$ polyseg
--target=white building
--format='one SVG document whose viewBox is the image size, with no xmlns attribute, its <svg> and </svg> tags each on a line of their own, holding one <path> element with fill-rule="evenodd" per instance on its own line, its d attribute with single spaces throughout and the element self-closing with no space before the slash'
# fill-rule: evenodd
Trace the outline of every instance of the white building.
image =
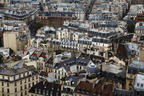
<svg viewBox="0 0 144 96">
<path fill-rule="evenodd" d="M 134 90 L 139 91 L 144 91 L 144 80 L 143 82 L 144 78 L 144 74 L 137 74 L 135 79 Z M 142 96 L 142 95 L 141 94 L 141 96 Z"/>
</svg>

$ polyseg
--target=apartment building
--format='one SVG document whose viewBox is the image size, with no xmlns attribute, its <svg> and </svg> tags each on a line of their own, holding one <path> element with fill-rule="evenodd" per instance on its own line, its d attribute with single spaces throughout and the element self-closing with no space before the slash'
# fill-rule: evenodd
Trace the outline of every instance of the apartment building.
<svg viewBox="0 0 144 96">
<path fill-rule="evenodd" d="M 40 81 L 42 82 L 40 82 L 31 88 L 29 92 L 29 96 L 61 96 L 61 85 L 56 83 L 57 82 Z"/>
<path fill-rule="evenodd" d="M 25 50 L 24 49 L 28 43 L 29 42 L 27 38 L 26 34 L 22 33 L 24 32 L 19 32 L 15 31 L 17 32 L 5 32 L 3 35 L 4 48 L 10 48 L 16 53 L 19 51 Z"/>
<path fill-rule="evenodd" d="M 0 0 L 0 4 L 4 4 L 5 5 L 10 4 L 10 1 L 12 0 Z"/>
<path fill-rule="evenodd" d="M 135 33 L 138 35 L 140 35 L 144 34 L 144 30 L 143 25 L 144 27 L 144 22 L 137 22 L 135 26 Z"/>
<path fill-rule="evenodd" d="M 33 68 L 29 67 L 25 67 L 16 69 L 16 67 L 12 68 L 5 68 L 1 67 L 0 70 L 0 96 L 28 96 L 28 92 L 30 88 L 34 85 L 39 82 L 39 78 L 38 75 Z"/>
<path fill-rule="evenodd" d="M 70 76 L 70 74 L 77 73 L 83 71 L 85 71 L 86 70 L 88 65 L 93 63 L 91 60 L 78 58 L 71 58 L 69 59 L 64 61 L 56 64 L 54 67 L 54 70 L 53 70 L 55 73 L 55 77 L 58 81 L 59 80 L 67 76 Z"/>
</svg>

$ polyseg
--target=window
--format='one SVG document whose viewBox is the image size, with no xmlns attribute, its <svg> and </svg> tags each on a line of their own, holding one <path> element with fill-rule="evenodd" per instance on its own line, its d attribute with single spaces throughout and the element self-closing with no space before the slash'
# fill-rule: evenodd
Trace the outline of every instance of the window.
<svg viewBox="0 0 144 96">
<path fill-rule="evenodd" d="M 10 77 L 8 75 L 8 80 L 10 80 Z"/>
<path fill-rule="evenodd" d="M 2 92 L 4 92 L 4 88 L 2 88 Z"/>
<path fill-rule="evenodd" d="M 15 82 L 15 86 L 17 86 L 17 82 Z"/>
<path fill-rule="evenodd" d="M 23 90 L 22 85 L 20 89 Z"/>
<path fill-rule="evenodd" d="M 25 77 L 25 73 L 23 73 L 24 78 Z"/>
<path fill-rule="evenodd" d="M 23 96 L 23 92 L 21 92 L 21 96 Z"/>
<path fill-rule="evenodd" d="M 9 93 L 9 89 L 7 89 L 7 93 Z"/>
<path fill-rule="evenodd" d="M 43 95 L 45 95 L 45 90 L 43 90 Z"/>
<path fill-rule="evenodd" d="M 21 79 L 20 84 L 22 84 L 22 80 Z"/>
<path fill-rule="evenodd" d="M 15 76 L 13 77 L 14 79 L 15 81 Z"/>
<path fill-rule="evenodd" d="M 29 83 L 30 82 L 30 78 L 28 78 Z"/>
<path fill-rule="evenodd" d="M 56 96 L 59 96 L 59 93 L 57 91 Z"/>
<path fill-rule="evenodd" d="M 139 87 L 139 83 L 137 83 L 138 88 Z"/>
<path fill-rule="evenodd" d="M 33 81 L 32 86 L 34 86 L 34 82 Z"/>
<path fill-rule="evenodd" d="M 4 82 L 2 82 L 2 86 L 4 86 Z"/>
<path fill-rule="evenodd" d="M 26 84 L 26 80 L 25 78 L 25 82 Z"/>
<path fill-rule="evenodd" d="M 38 75 L 36 75 L 36 79 L 38 79 Z"/>
<path fill-rule="evenodd" d="M 31 86 L 29 82 L 29 84 L 29 89 Z"/>
<path fill-rule="evenodd" d="M 50 92 L 46 91 L 46 95 L 48 95 L 48 93 Z"/>
<path fill-rule="evenodd" d="M 17 88 L 15 88 L 15 92 L 17 92 Z"/>
<path fill-rule="evenodd" d="M 19 74 L 19 78 L 21 78 L 21 74 Z"/>
<path fill-rule="evenodd" d="M 9 82 L 7 82 L 7 87 L 9 87 Z"/>
<path fill-rule="evenodd" d="M 25 95 L 27 95 L 27 91 L 25 91 Z"/>
<path fill-rule="evenodd" d="M 143 87 L 143 84 L 141 84 L 141 87 Z"/>
<path fill-rule="evenodd" d="M 29 72 L 27 72 L 27 75 L 29 75 Z"/>
<path fill-rule="evenodd" d="M 25 89 L 27 89 L 27 86 L 25 84 Z"/>
<path fill-rule="evenodd" d="M 41 89 L 40 90 L 39 88 L 38 93 L 41 94 Z"/>
<path fill-rule="evenodd" d="M 34 76 L 32 76 L 32 80 L 34 80 Z"/>
</svg>

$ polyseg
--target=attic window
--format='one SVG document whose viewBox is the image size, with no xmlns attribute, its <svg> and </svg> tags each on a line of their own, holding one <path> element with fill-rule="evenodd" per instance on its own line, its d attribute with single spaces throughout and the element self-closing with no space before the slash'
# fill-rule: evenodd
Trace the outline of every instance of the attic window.
<svg viewBox="0 0 144 96">
<path fill-rule="evenodd" d="M 139 23 L 139 26 L 143 26 L 143 24 L 141 23 Z"/>
<path fill-rule="evenodd" d="M 38 89 L 38 93 L 41 94 L 41 89 Z"/>
<path fill-rule="evenodd" d="M 35 88 L 35 93 L 37 93 L 37 88 Z"/>
<path fill-rule="evenodd" d="M 143 87 L 143 84 L 141 84 L 141 87 Z"/>
<path fill-rule="evenodd" d="M 43 90 L 43 95 L 45 95 L 45 90 Z"/>
<path fill-rule="evenodd" d="M 138 88 L 139 87 L 139 83 L 137 83 Z"/>
<path fill-rule="evenodd" d="M 48 91 L 46 91 L 46 95 L 48 95 Z"/>
</svg>

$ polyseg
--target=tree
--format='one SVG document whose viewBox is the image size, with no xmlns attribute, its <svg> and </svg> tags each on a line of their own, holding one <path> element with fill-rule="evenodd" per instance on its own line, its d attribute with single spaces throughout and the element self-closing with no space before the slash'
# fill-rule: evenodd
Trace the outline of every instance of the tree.
<svg viewBox="0 0 144 96">
<path fill-rule="evenodd" d="M 35 31 L 36 31 L 42 27 L 44 26 L 44 24 L 40 22 L 36 22 L 34 25 L 34 27 Z"/>
<path fill-rule="evenodd" d="M 128 33 L 134 33 L 135 28 L 135 24 L 131 23 L 127 24 L 127 27 Z"/>
<path fill-rule="evenodd" d="M 3 57 L 4 56 L 0 55 L 0 64 L 4 63 L 3 62 Z"/>
<path fill-rule="evenodd" d="M 39 29 L 44 26 L 44 24 L 40 22 L 36 22 L 36 20 L 32 20 L 34 21 L 28 22 L 29 28 L 31 32 L 32 35 L 35 35 L 38 29 Z"/>
</svg>

